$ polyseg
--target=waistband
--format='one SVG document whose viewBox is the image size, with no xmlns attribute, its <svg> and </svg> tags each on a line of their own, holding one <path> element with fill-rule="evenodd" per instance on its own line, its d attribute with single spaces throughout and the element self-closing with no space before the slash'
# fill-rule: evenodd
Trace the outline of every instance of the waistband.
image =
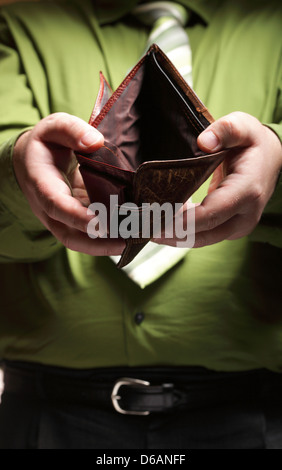
<svg viewBox="0 0 282 470">
<path fill-rule="evenodd" d="M 126 367 L 85 370 L 79 371 L 24 363 L 4 362 L 4 374 L 5 392 L 44 402 L 69 403 L 107 409 L 123 414 L 129 414 L 146 416 L 151 413 L 170 412 L 176 409 L 187 408 L 193 408 L 243 402 L 253 403 L 266 398 L 273 401 L 281 399 L 282 385 L 282 375 L 263 369 L 240 372 L 215 372 L 199 367 L 146 367 L 130 368 Z"/>
</svg>

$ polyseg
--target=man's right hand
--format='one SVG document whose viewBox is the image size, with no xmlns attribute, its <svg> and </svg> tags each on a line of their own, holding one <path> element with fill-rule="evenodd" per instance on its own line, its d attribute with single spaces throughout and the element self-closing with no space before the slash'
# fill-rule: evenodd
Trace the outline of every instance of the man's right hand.
<svg viewBox="0 0 282 470">
<path fill-rule="evenodd" d="M 74 151 L 80 151 L 85 153 L 95 151 L 103 145 L 104 139 L 101 133 L 79 118 L 63 113 L 56 113 L 45 118 L 36 125 L 34 129 L 23 134 L 18 140 L 15 146 L 13 158 L 14 169 L 19 186 L 27 199 L 33 212 L 43 224 L 63 245 L 72 250 L 96 256 L 120 255 L 125 246 L 124 240 L 108 239 L 90 239 L 87 234 L 87 227 L 93 216 L 88 215 L 87 208 L 90 203 L 78 167 Z"/>
</svg>

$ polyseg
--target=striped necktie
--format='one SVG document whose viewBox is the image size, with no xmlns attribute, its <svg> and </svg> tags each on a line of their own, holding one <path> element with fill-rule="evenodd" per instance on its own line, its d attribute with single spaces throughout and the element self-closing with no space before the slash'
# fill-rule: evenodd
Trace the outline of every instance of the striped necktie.
<svg viewBox="0 0 282 470">
<path fill-rule="evenodd" d="M 153 43 L 157 44 L 167 55 L 186 81 L 192 88 L 192 54 L 188 36 L 184 28 L 189 18 L 189 12 L 182 6 L 173 2 L 152 2 L 139 5 L 131 12 L 142 23 L 152 28 L 147 41 L 145 53 Z M 176 248 L 168 246 L 159 245 L 149 242 L 132 262 L 127 266 L 123 270 L 130 278 L 142 288 L 144 288 L 158 279 L 185 257 L 190 248 Z M 120 257 L 111 257 L 117 263 Z"/>
<path fill-rule="evenodd" d="M 182 5 L 172 2 L 152 2 L 139 5 L 133 10 L 133 14 L 144 24 L 152 27 L 146 46 L 146 52 L 153 43 L 158 45 L 167 55 L 172 62 L 190 86 L 193 87 L 192 72 L 192 53 L 188 35 L 185 30 L 189 17 L 189 12 Z"/>
</svg>

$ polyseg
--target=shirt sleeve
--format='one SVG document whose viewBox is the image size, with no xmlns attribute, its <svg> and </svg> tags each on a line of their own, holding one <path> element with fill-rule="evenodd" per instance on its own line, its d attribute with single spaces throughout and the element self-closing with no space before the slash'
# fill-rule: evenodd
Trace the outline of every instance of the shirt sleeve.
<svg viewBox="0 0 282 470">
<path fill-rule="evenodd" d="M 44 259 L 52 255 L 61 245 L 41 223 L 32 212 L 26 199 L 19 187 L 13 169 L 12 158 L 14 146 L 20 135 L 28 129 L 32 128 L 41 118 L 39 111 L 34 105 L 35 100 L 27 79 L 21 59 L 9 29 L 0 11 L 0 107 L 1 111 L 0 116 L 0 262 L 25 261 L 36 261 Z"/>
<path fill-rule="evenodd" d="M 276 188 L 272 196 L 265 209 L 260 222 L 254 231 L 250 236 L 250 240 L 260 242 L 269 243 L 277 247 L 282 248 L 282 169 L 277 182 Z M 280 85 L 278 89 L 277 100 L 277 104 L 274 115 L 274 122 L 266 125 L 276 133 L 282 145 L 282 70 L 280 76 Z"/>
</svg>

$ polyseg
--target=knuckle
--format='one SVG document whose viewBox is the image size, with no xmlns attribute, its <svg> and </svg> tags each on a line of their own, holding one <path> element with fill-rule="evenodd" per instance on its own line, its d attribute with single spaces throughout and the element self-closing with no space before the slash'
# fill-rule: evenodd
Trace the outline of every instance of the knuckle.
<svg viewBox="0 0 282 470">
<path fill-rule="evenodd" d="M 34 130 L 35 134 L 34 135 L 38 140 L 54 142 L 63 146 L 64 147 L 72 148 L 76 147 L 81 138 L 85 132 L 87 124 L 81 119 L 77 117 L 63 112 L 58 112 L 60 113 L 55 113 L 48 116 L 38 123 Z"/>
<path fill-rule="evenodd" d="M 249 190 L 247 198 L 247 202 L 246 206 L 248 210 L 250 217 L 258 222 L 260 218 L 264 208 L 265 204 L 265 200 L 263 188 L 259 185 L 253 185 Z"/>
<path fill-rule="evenodd" d="M 45 197 L 46 199 L 47 188 L 45 183 L 36 179 L 32 180 L 34 181 L 31 181 L 32 186 L 35 193 L 35 196 L 39 202 L 41 206 L 44 205 Z"/>
<path fill-rule="evenodd" d="M 216 211 L 209 208 L 206 208 L 204 213 L 204 217 L 203 221 L 201 225 L 201 231 L 207 231 L 212 230 L 217 227 L 220 223 L 220 214 Z"/>
<path fill-rule="evenodd" d="M 69 128 L 69 116 L 65 113 L 55 113 L 57 114 L 53 115 L 52 121 L 51 121 L 53 125 L 58 132 L 66 132 Z"/>
<path fill-rule="evenodd" d="M 240 209 L 244 202 L 242 199 L 242 196 L 238 194 L 232 194 L 229 199 L 228 201 L 228 205 L 229 217 L 230 218 L 240 212 Z"/>
<path fill-rule="evenodd" d="M 69 226 L 81 231 L 85 231 L 85 225 L 80 221 L 76 215 L 77 214 L 71 214 L 69 217 L 69 222 L 68 224 Z"/>
<path fill-rule="evenodd" d="M 67 119 L 64 117 L 65 113 L 53 113 L 44 118 L 37 124 L 33 130 L 34 136 L 35 138 L 39 138 L 41 140 L 45 140 L 47 135 L 48 136 L 50 132 L 56 132 L 61 129 L 62 123 Z"/>
<path fill-rule="evenodd" d="M 236 141 L 241 141 L 242 137 L 242 130 L 240 124 L 240 118 L 239 113 L 234 113 L 230 115 L 223 118 L 221 122 L 222 126 L 222 131 L 227 138 L 231 138 L 235 140 Z"/>
<path fill-rule="evenodd" d="M 56 199 L 52 196 L 45 196 L 43 200 L 43 206 L 46 213 L 50 218 L 56 219 L 57 211 Z"/>
<path fill-rule="evenodd" d="M 217 227 L 219 225 L 219 221 L 218 214 L 214 212 L 210 211 L 209 211 L 206 217 L 206 230 L 210 231 Z"/>
<path fill-rule="evenodd" d="M 68 133 L 71 127 L 72 123 L 72 121 L 71 116 L 66 113 L 60 112 L 59 113 L 55 113 L 50 115 L 46 118 L 45 119 L 45 123 L 47 127 L 47 129 L 52 130 L 59 133 Z"/>
<path fill-rule="evenodd" d="M 47 126 L 47 128 L 55 128 L 57 127 L 59 122 L 60 122 L 59 115 L 60 117 L 61 113 L 55 113 L 48 116 L 40 122 L 42 123 L 40 124 Z"/>
<path fill-rule="evenodd" d="M 234 118 L 234 119 L 241 120 L 249 116 L 247 113 L 240 111 L 235 111 L 228 116 L 230 116 Z"/>
<path fill-rule="evenodd" d="M 57 132 L 64 135 L 66 140 L 66 144 L 71 148 L 76 147 L 77 143 L 81 138 L 85 130 L 84 123 L 78 118 L 64 113 L 60 113 L 60 115 L 57 120 L 56 124 L 56 128 Z"/>
<path fill-rule="evenodd" d="M 260 184 L 253 184 L 251 188 L 250 189 L 249 196 L 251 201 L 254 203 L 260 204 L 261 200 L 263 197 L 263 189 Z"/>
<path fill-rule="evenodd" d="M 59 112 L 51 114 L 45 118 L 45 121 L 51 123 L 59 123 L 67 121 L 67 120 L 69 116 L 67 113 L 62 112 Z"/>
</svg>

